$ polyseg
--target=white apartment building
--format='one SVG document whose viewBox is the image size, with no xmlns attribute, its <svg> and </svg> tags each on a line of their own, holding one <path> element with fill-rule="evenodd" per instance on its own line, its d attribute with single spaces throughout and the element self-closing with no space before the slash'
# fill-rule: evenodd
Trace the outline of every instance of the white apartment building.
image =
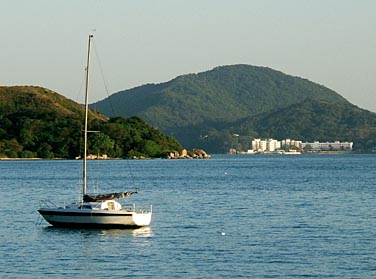
<svg viewBox="0 0 376 279">
<path fill-rule="evenodd" d="M 338 151 L 342 150 L 347 151 L 351 151 L 353 147 L 353 142 L 342 142 L 338 141 L 332 142 L 323 142 L 315 141 L 311 143 L 307 142 L 302 144 L 302 149 L 307 149 L 309 148 L 310 150 L 315 152 L 320 151 L 330 151 L 328 150 Z"/>
<path fill-rule="evenodd" d="M 342 142 L 338 141 L 332 142 L 327 142 L 323 143 L 318 141 L 310 142 L 312 143 L 306 142 L 304 143 L 301 141 L 291 139 L 287 139 L 280 141 L 273 139 L 252 139 L 252 149 L 248 152 L 273 152 L 282 149 L 291 149 L 294 147 L 298 150 L 303 150 L 308 149 L 313 152 L 324 151 L 331 151 L 329 150 L 338 151 L 351 151 L 353 147 L 353 142 Z"/>
<path fill-rule="evenodd" d="M 268 139 L 267 142 L 267 146 L 266 151 L 273 152 L 281 148 L 281 142 L 273 139 Z"/>
<path fill-rule="evenodd" d="M 284 148 L 295 147 L 299 149 L 303 148 L 302 147 L 302 141 L 293 140 L 289 139 L 286 139 L 281 141 L 281 146 Z"/>
<path fill-rule="evenodd" d="M 265 152 L 265 151 L 269 152 L 273 152 L 281 148 L 281 142 L 273 139 L 267 139 L 263 140 L 259 139 L 256 139 L 252 140 L 252 150 L 258 152 Z"/>
</svg>

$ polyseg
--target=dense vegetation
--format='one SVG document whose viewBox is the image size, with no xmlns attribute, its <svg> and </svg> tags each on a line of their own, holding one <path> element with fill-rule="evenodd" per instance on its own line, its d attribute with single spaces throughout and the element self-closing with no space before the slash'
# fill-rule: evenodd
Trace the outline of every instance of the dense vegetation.
<svg viewBox="0 0 376 279">
<path fill-rule="evenodd" d="M 41 87 L 18 86 L 16 87 L 0 87 L 0 157 L 19 158 L 31 158 L 35 157 L 46 158 L 74 158 L 82 155 L 83 107 L 76 103 L 56 93 Z M 98 130 L 99 133 L 89 133 L 89 152 L 93 154 L 106 154 L 111 157 L 120 157 L 124 158 L 136 156 L 153 157 L 165 157 L 169 152 L 182 149 L 181 145 L 174 139 L 166 136 L 157 130 L 149 126 L 138 117 L 125 118 L 121 117 L 110 119 L 92 110 L 89 115 L 90 123 L 90 130 Z"/>
<path fill-rule="evenodd" d="M 336 92 L 302 78 L 290 76 L 268 68 L 245 65 L 219 67 L 207 72 L 185 75 L 165 83 L 144 85 L 133 89 L 117 93 L 111 96 L 113 106 L 106 100 L 91 105 L 106 115 L 138 116 L 167 134 L 175 137 L 187 148 L 202 148 L 212 153 L 220 153 L 227 152 L 229 148 L 248 149 L 252 137 L 272 137 L 277 139 L 292 138 L 305 141 L 330 141 L 334 140 L 353 141 L 357 150 L 369 151 L 375 148 L 376 115 L 351 104 Z"/>
</svg>

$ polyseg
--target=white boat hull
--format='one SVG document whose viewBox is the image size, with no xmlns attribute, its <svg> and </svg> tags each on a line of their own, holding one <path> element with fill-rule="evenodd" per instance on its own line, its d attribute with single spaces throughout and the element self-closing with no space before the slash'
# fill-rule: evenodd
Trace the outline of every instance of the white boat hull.
<svg viewBox="0 0 376 279">
<path fill-rule="evenodd" d="M 140 212 L 123 210 L 115 211 L 93 209 L 65 208 L 41 208 L 38 210 L 47 222 L 56 227 L 79 228 L 136 228 L 150 225 L 152 214 L 151 212 Z"/>
</svg>

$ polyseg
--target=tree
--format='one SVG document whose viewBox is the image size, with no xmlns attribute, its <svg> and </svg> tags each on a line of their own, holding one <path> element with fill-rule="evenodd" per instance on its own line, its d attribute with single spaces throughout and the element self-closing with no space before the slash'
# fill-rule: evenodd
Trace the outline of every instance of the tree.
<svg viewBox="0 0 376 279">
<path fill-rule="evenodd" d="M 5 147 L 4 145 L 5 153 L 6 155 L 11 158 L 15 158 L 19 156 L 17 155 L 23 150 L 23 146 L 21 144 L 20 145 L 16 139 L 12 139 L 8 141 L 5 141 Z"/>
<path fill-rule="evenodd" d="M 45 142 L 41 144 L 41 145 L 37 150 L 38 157 L 46 159 L 49 159 L 54 158 L 54 153 L 52 151 L 52 146 Z"/>
<path fill-rule="evenodd" d="M 111 150 L 113 150 L 115 143 L 116 142 L 107 135 L 103 133 L 95 133 L 89 138 L 91 138 L 90 142 L 89 147 L 91 151 L 99 156 L 99 155 L 104 154 L 109 154 Z"/>
<path fill-rule="evenodd" d="M 310 144 L 306 144 L 304 148 L 304 150 L 305 152 L 312 151 L 312 146 Z"/>
<path fill-rule="evenodd" d="M 161 152 L 160 146 L 158 144 L 151 140 L 145 140 L 140 146 L 140 152 L 148 156 L 149 157 L 156 157 L 160 156 Z"/>
</svg>

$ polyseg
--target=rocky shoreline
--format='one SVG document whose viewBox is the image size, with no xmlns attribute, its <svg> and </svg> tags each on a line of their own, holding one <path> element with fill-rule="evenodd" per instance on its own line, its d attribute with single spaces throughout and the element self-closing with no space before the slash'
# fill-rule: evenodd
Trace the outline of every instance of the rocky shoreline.
<svg viewBox="0 0 376 279">
<path fill-rule="evenodd" d="M 185 149 L 183 149 L 180 153 L 178 152 L 179 151 L 171 152 L 167 158 L 170 159 L 210 159 L 211 157 L 211 156 L 201 149 L 194 149 L 190 151 L 188 151 Z"/>
<path fill-rule="evenodd" d="M 190 151 L 184 149 L 180 152 L 178 151 L 170 152 L 168 156 L 167 155 L 167 159 L 210 159 L 211 155 L 207 154 L 204 150 L 200 149 L 194 149 Z M 118 160 L 120 158 L 111 158 L 106 155 L 93 155 L 91 154 L 87 156 L 88 161 L 89 160 L 113 160 L 117 159 Z M 64 160 L 64 158 L 45 159 L 43 158 L 5 158 L 1 157 L 0 160 L 54 160 Z M 151 158 L 141 157 L 143 156 L 139 157 L 134 156 L 132 159 L 149 159 Z M 82 158 L 80 157 L 76 157 L 75 160 L 79 160 Z"/>
</svg>

